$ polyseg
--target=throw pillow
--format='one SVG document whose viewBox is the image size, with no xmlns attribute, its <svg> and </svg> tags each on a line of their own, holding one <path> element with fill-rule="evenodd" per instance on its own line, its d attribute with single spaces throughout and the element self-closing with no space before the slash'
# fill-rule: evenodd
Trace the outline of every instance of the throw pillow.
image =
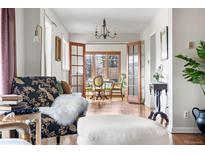
<svg viewBox="0 0 205 154">
<path fill-rule="evenodd" d="M 57 86 L 59 94 L 63 94 L 64 92 L 62 86 L 61 81 L 57 81 Z"/>
<path fill-rule="evenodd" d="M 64 95 L 65 94 L 71 94 L 72 92 L 72 87 L 65 81 L 61 81 L 61 83 Z"/>
</svg>

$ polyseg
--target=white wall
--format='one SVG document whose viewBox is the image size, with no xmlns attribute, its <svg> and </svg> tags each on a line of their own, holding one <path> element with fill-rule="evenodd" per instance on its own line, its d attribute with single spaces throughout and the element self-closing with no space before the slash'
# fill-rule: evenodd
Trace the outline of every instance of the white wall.
<svg viewBox="0 0 205 154">
<path fill-rule="evenodd" d="M 198 132 L 193 116 L 190 114 L 190 119 L 184 119 L 184 110 L 191 112 L 192 108 L 196 106 L 202 109 L 205 109 L 205 97 L 202 92 L 199 86 L 186 81 L 182 76 L 182 73 L 184 62 L 176 58 L 173 58 L 173 104 L 173 110 L 174 114 L 173 121 L 173 132 Z M 188 41 L 194 41 L 198 42 L 201 40 L 205 40 L 204 29 L 205 22 L 204 18 L 205 14 L 205 9 L 173 9 L 173 52 L 174 56 L 178 54 L 183 54 L 187 55 L 191 57 L 197 57 L 195 49 L 188 49 Z"/>
<path fill-rule="evenodd" d="M 70 35 L 70 39 L 73 41 L 81 42 L 83 43 L 98 42 L 118 42 L 125 43 L 135 41 L 140 39 L 140 35 L 138 34 L 118 34 L 116 38 L 112 39 L 96 39 L 93 32 L 93 34 L 79 34 L 71 33 Z"/>
<path fill-rule="evenodd" d="M 57 27 L 53 25 L 52 28 L 52 52 L 51 50 L 52 54 L 52 76 L 56 76 L 58 80 L 63 80 L 68 81 L 68 71 L 66 71 L 62 70 L 62 61 L 55 61 L 55 37 L 57 36 L 61 38 L 64 38 L 68 43 L 69 39 L 68 30 L 66 29 L 62 23 L 58 18 L 50 9 L 46 9 L 45 11 L 48 16 L 49 16 L 52 21 L 56 23 Z"/>
<path fill-rule="evenodd" d="M 24 58 L 24 53 L 25 55 L 24 50 L 24 9 L 20 8 L 16 8 L 18 9 L 15 9 L 16 17 L 16 37 L 17 35 L 16 40 L 16 51 L 17 55 L 16 53 L 17 70 L 17 76 L 21 76 L 24 75 L 25 68 L 24 63 L 25 59 Z"/>
<path fill-rule="evenodd" d="M 16 32 L 17 40 L 16 38 L 17 54 L 17 75 L 20 76 L 40 76 L 41 72 L 41 50 L 44 50 L 44 43 L 43 41 L 42 44 L 42 48 L 40 42 L 35 42 L 33 41 L 35 29 L 37 24 L 40 24 L 42 27 L 42 38 L 44 42 L 44 10 L 45 9 L 40 9 L 36 8 L 36 9 L 27 8 L 25 9 L 16 9 Z M 62 68 L 61 62 L 59 62 L 55 61 L 55 36 L 60 36 L 58 37 L 62 38 L 62 35 L 66 41 L 69 41 L 67 29 L 63 26 L 62 22 L 58 20 L 58 18 L 50 9 L 46 9 L 46 12 L 51 19 L 57 24 L 57 27 L 53 26 L 52 31 L 52 76 L 56 76 L 58 80 L 67 80 L 68 82 L 68 71 L 63 71 Z"/>
<path fill-rule="evenodd" d="M 144 40 L 145 44 L 145 95 L 145 105 L 152 108 L 155 104 L 155 100 L 153 94 L 151 95 L 150 96 L 149 85 L 151 82 L 150 65 L 150 38 L 155 32 L 156 36 L 156 67 L 162 64 L 163 66 L 163 75 L 165 78 L 163 81 L 168 83 L 168 93 L 166 97 L 165 92 L 162 93 L 161 99 L 162 105 L 162 109 L 164 112 L 166 111 L 169 116 L 170 123 L 170 127 L 172 127 L 172 9 L 168 9 L 164 8 L 165 9 L 159 9 L 159 10 L 153 18 L 152 20 L 143 31 L 140 35 L 141 36 L 141 40 Z M 168 55 L 169 59 L 164 61 L 161 60 L 160 39 L 160 31 L 166 26 L 168 26 L 168 32 L 169 42 L 168 40 L 169 47 L 169 51 Z M 169 107 L 168 110 L 165 110 L 167 103 Z"/>
<path fill-rule="evenodd" d="M 34 35 L 35 29 L 37 24 L 40 24 L 40 9 L 36 8 L 35 9 L 27 8 L 25 9 L 24 10 L 24 54 L 24 64 L 25 68 L 24 73 L 25 76 L 40 76 L 40 67 L 41 69 L 40 62 L 41 48 L 40 43 L 33 42 Z M 17 37 L 19 37 L 18 35 Z"/>
</svg>

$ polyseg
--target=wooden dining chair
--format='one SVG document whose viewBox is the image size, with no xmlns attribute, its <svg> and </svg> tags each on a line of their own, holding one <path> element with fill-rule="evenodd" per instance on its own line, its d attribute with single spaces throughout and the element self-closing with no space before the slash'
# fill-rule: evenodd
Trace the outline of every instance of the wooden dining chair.
<svg viewBox="0 0 205 154">
<path fill-rule="evenodd" d="M 103 86 L 105 98 L 106 97 L 108 100 L 107 96 L 109 96 L 110 99 L 112 99 L 112 92 L 114 84 L 114 81 L 110 80 L 109 81 L 105 81 Z M 108 94 L 109 95 L 107 95 L 107 94 Z"/>
<path fill-rule="evenodd" d="M 94 94 L 96 98 L 96 100 L 100 97 L 102 99 L 104 94 L 104 90 L 103 87 L 104 81 L 102 76 L 96 76 L 93 80 L 94 90 Z"/>
</svg>

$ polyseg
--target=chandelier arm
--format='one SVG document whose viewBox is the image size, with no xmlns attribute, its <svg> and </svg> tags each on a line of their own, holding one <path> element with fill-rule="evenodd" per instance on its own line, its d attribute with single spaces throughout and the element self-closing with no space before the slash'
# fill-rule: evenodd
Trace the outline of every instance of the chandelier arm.
<svg viewBox="0 0 205 154">
<path fill-rule="evenodd" d="M 102 34 L 98 35 L 95 35 L 96 38 L 99 39 L 104 35 Z"/>
<path fill-rule="evenodd" d="M 114 38 L 118 35 L 110 36 L 112 35 L 108 35 L 108 37 L 113 38 Z"/>
<path fill-rule="evenodd" d="M 115 38 L 117 35 L 116 31 L 113 35 L 113 36 L 109 34 L 111 34 L 107 26 L 105 18 L 103 21 L 103 25 L 101 26 L 101 30 L 100 34 L 97 30 L 97 29 L 96 27 L 95 35 L 96 39 L 100 39 L 102 36 L 105 40 L 107 37 L 111 38 Z"/>
</svg>

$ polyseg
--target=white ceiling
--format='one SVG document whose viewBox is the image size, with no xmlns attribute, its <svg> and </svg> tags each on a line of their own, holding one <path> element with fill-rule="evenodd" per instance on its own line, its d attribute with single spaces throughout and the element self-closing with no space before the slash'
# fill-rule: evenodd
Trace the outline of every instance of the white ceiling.
<svg viewBox="0 0 205 154">
<path fill-rule="evenodd" d="M 151 20 L 153 16 L 157 11 L 159 9 L 139 8 L 107 8 L 99 8 L 101 9 L 93 8 L 62 8 L 54 8 L 53 11 L 59 18 L 65 27 L 72 33 L 92 33 L 96 30 L 96 25 L 102 25 L 103 18 L 106 18 L 107 24 L 110 28 L 111 31 L 115 31 L 118 33 L 139 33 L 146 25 Z"/>
</svg>

